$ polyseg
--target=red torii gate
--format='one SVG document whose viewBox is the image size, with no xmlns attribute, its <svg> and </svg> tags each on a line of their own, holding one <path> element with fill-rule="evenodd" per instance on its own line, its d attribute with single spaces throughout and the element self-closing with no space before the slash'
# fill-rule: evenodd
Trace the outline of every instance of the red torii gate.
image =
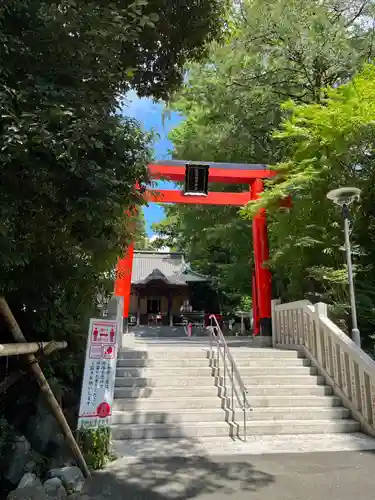
<svg viewBox="0 0 375 500">
<path fill-rule="evenodd" d="M 250 186 L 248 190 L 243 192 L 210 192 L 206 194 L 190 196 L 179 190 L 145 190 L 144 195 L 146 201 L 160 203 L 172 203 L 210 205 L 222 205 L 241 206 L 246 205 L 249 201 L 257 199 L 264 190 L 263 179 L 272 177 L 276 173 L 263 164 L 240 164 L 205 162 L 191 162 L 172 160 L 156 162 L 148 165 L 148 170 L 150 178 L 155 180 L 160 179 L 178 182 L 185 181 L 186 165 L 209 167 L 208 183 L 243 184 Z M 269 251 L 266 215 L 265 209 L 261 209 L 253 219 L 252 227 L 254 259 L 254 267 L 252 289 L 254 324 L 254 334 L 271 335 L 271 315 L 272 281 L 271 273 L 265 264 L 269 258 Z M 127 322 L 129 312 L 134 243 L 130 243 L 124 258 L 119 260 L 117 267 L 115 294 L 124 298 L 124 306 L 123 315 Z"/>
</svg>

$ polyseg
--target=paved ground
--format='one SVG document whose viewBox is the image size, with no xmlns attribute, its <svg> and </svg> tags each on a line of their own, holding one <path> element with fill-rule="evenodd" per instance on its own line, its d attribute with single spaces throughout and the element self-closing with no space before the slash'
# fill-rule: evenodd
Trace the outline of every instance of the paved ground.
<svg viewBox="0 0 375 500">
<path fill-rule="evenodd" d="M 375 453 L 370 451 L 364 452 L 339 452 L 237 456 L 208 458 L 210 457 L 164 457 L 143 459 L 127 464 L 120 460 L 111 465 L 108 470 L 95 474 L 82 500 L 227 500 L 370 500 L 374 498 L 375 484 Z"/>
</svg>

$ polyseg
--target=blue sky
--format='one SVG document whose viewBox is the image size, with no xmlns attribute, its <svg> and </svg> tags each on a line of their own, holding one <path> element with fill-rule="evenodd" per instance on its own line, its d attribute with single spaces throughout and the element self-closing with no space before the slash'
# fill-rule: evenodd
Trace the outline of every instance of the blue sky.
<svg viewBox="0 0 375 500">
<path fill-rule="evenodd" d="M 127 95 L 127 105 L 123 107 L 123 114 L 129 116 L 136 118 L 141 124 L 146 131 L 155 130 L 159 136 L 156 140 L 154 147 L 155 157 L 158 160 L 167 159 L 171 157 L 170 152 L 172 148 L 172 144 L 168 137 L 168 132 L 184 119 L 176 113 L 171 113 L 169 117 L 164 119 L 164 124 L 162 117 L 164 108 L 163 104 L 153 102 L 152 99 L 144 98 L 138 98 L 135 92 L 130 91 Z M 161 205 L 152 204 L 144 208 L 148 236 L 152 236 L 151 224 L 155 222 L 158 222 L 164 218 L 164 211 Z M 159 182 L 158 187 L 166 189 L 171 188 L 171 183 L 165 182 Z"/>
</svg>

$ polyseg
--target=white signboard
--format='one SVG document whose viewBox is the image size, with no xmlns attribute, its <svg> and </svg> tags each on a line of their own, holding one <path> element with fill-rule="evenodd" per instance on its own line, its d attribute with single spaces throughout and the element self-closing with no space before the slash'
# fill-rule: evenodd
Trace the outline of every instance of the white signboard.
<svg viewBox="0 0 375 500">
<path fill-rule="evenodd" d="M 119 338 L 119 330 L 117 320 L 95 319 L 91 319 L 89 328 L 83 380 L 81 394 L 80 408 L 78 422 L 78 428 L 92 428 L 108 426 L 112 412 L 113 396 L 116 371 L 117 354 Z"/>
</svg>

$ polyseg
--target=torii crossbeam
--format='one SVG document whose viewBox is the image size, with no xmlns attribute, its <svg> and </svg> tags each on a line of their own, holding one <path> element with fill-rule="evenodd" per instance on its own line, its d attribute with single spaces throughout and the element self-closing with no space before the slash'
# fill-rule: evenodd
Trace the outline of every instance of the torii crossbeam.
<svg viewBox="0 0 375 500">
<path fill-rule="evenodd" d="M 145 190 L 144 197 L 147 202 L 166 203 L 176 203 L 202 205 L 222 205 L 241 206 L 246 205 L 249 201 L 257 199 L 264 190 L 263 180 L 272 177 L 276 173 L 263 164 L 241 164 L 206 162 L 192 162 L 173 160 L 155 162 L 148 165 L 149 177 L 154 180 L 165 180 L 177 182 L 184 182 L 187 166 L 203 166 L 209 169 L 208 182 L 241 185 L 246 185 L 247 189 L 242 192 L 209 192 L 205 194 L 191 196 L 181 190 Z M 267 230 L 266 212 L 262 209 L 254 216 L 252 225 L 254 260 L 253 282 L 252 286 L 254 325 L 254 335 L 271 335 L 271 315 L 272 281 L 271 274 L 267 266 L 269 258 L 269 250 Z M 118 262 L 115 291 L 115 295 L 124 297 L 124 313 L 125 323 L 127 323 L 129 312 L 132 267 L 134 248 L 134 244 L 130 244 L 126 256 Z"/>
</svg>

